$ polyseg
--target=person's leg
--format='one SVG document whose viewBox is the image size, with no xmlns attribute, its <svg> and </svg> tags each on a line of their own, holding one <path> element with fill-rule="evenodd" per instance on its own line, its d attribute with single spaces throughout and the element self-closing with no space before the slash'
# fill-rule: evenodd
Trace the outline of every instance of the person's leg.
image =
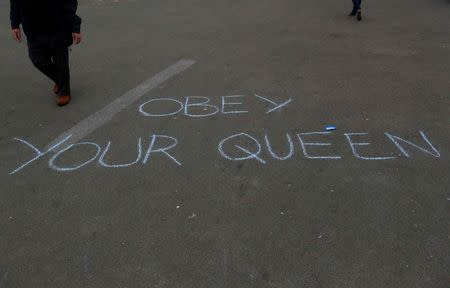
<svg viewBox="0 0 450 288">
<path fill-rule="evenodd" d="M 357 20 L 360 21 L 362 20 L 361 5 L 362 0 L 355 0 L 358 2 L 357 5 L 358 3 L 357 7 L 358 5 L 357 14 Z"/>
<path fill-rule="evenodd" d="M 353 8 L 349 15 L 351 16 L 355 16 L 357 12 L 358 2 L 360 0 L 352 0 L 353 4 Z"/>
<path fill-rule="evenodd" d="M 69 57 L 69 50 L 67 46 L 63 45 L 55 45 L 53 52 L 52 58 L 56 68 L 56 83 L 58 87 L 57 96 L 58 94 L 57 101 L 57 105 L 63 106 L 69 103 L 71 99 L 70 92 L 70 80 Z"/>
<path fill-rule="evenodd" d="M 33 38 L 28 39 L 28 45 L 29 57 L 34 66 L 50 79 L 56 83 L 56 67 L 52 61 L 51 56 L 51 48 L 48 41 L 46 41 L 45 37 Z"/>
<path fill-rule="evenodd" d="M 70 77 L 69 58 L 69 54 L 68 47 L 64 46 L 56 46 L 54 49 L 53 57 L 52 55 L 53 62 L 56 68 L 56 83 L 59 89 L 58 94 L 59 96 L 70 95 Z"/>
</svg>

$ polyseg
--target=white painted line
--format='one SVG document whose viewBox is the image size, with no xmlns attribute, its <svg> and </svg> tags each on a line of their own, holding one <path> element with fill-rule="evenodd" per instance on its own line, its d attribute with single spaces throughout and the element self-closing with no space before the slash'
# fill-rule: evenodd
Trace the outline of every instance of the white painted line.
<svg viewBox="0 0 450 288">
<path fill-rule="evenodd" d="M 81 121 L 73 127 L 60 135 L 53 141 L 47 145 L 46 149 L 53 147 L 56 144 L 70 135 L 73 135 L 62 145 L 57 147 L 53 152 L 57 152 L 74 143 L 82 139 L 111 120 L 115 115 L 136 101 L 149 92 L 178 74 L 179 74 L 189 68 L 196 63 L 194 60 L 182 59 L 139 85 L 135 88 L 127 92 L 100 110 Z"/>
</svg>

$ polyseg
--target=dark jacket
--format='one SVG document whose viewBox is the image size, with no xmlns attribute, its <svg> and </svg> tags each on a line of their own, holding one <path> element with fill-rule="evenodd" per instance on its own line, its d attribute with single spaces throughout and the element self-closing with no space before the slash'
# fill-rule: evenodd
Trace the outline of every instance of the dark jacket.
<svg viewBox="0 0 450 288">
<path fill-rule="evenodd" d="M 38 35 L 56 35 L 61 36 L 65 39 L 71 42 L 71 33 L 80 33 L 81 18 L 76 15 L 78 4 L 78 0 L 10 0 L 11 5 L 10 16 L 12 29 L 19 28 L 21 24 L 24 31 L 28 38 Z"/>
</svg>

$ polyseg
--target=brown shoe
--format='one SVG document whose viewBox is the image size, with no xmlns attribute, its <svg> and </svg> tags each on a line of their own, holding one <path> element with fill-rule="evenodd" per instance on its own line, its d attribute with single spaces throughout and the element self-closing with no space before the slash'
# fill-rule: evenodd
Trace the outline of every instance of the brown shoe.
<svg viewBox="0 0 450 288">
<path fill-rule="evenodd" d="M 55 84 L 53 88 L 54 95 L 55 93 L 57 95 L 59 92 L 59 88 L 57 84 Z"/>
<path fill-rule="evenodd" d="M 63 106 L 67 105 L 70 101 L 71 100 L 71 96 L 69 95 L 64 95 L 62 96 L 57 96 L 57 97 L 56 101 L 58 106 Z"/>
</svg>

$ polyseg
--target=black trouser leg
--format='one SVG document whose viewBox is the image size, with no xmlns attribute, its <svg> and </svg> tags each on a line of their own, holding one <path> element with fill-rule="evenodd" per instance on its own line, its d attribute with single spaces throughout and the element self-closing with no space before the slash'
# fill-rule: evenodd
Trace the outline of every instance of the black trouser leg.
<svg viewBox="0 0 450 288">
<path fill-rule="evenodd" d="M 353 11 L 356 12 L 356 11 L 361 9 L 361 0 L 352 0 L 353 2 Z"/>
<path fill-rule="evenodd" d="M 69 57 L 69 52 L 67 46 L 56 46 L 52 58 L 54 64 L 56 76 L 55 77 L 55 83 L 59 86 L 59 91 L 58 95 L 62 96 L 66 95 L 70 95 L 70 80 Z"/>
<path fill-rule="evenodd" d="M 50 79 L 56 83 L 56 67 L 52 61 L 52 50 L 48 42 L 49 41 L 43 41 L 40 39 L 38 40 L 32 40 L 28 42 L 29 56 L 34 66 Z"/>
<path fill-rule="evenodd" d="M 33 38 L 28 40 L 29 56 L 34 66 L 55 83 L 59 89 L 58 95 L 62 96 L 66 95 L 70 95 L 70 81 L 69 58 L 68 46 L 59 43 L 50 37 L 46 36 Z"/>
</svg>

